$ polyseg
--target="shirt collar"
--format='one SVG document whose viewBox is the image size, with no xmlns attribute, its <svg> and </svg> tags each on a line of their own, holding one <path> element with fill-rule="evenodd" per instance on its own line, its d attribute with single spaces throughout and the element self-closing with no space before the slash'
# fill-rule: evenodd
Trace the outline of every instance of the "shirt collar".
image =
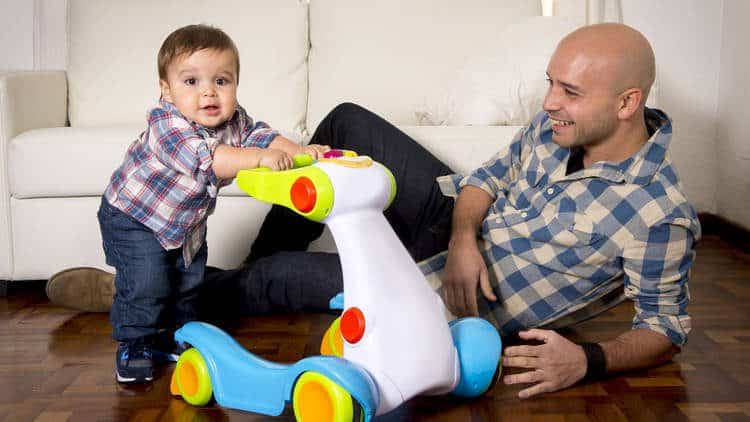
<svg viewBox="0 0 750 422">
<path fill-rule="evenodd" d="M 593 177 L 600 177 L 616 183 L 623 182 L 644 185 L 649 183 L 664 160 L 672 135 L 672 127 L 670 118 L 661 110 L 646 108 L 644 112 L 646 124 L 653 134 L 637 153 L 620 163 L 599 162 L 589 167 L 566 176 L 567 161 L 570 156 L 570 149 L 560 147 L 551 140 L 552 130 L 548 116 L 542 123 L 541 134 L 542 143 L 546 145 L 552 156 L 560 157 L 560 163 L 554 167 L 550 166 L 546 169 L 551 176 L 553 180 L 575 180 Z"/>
</svg>

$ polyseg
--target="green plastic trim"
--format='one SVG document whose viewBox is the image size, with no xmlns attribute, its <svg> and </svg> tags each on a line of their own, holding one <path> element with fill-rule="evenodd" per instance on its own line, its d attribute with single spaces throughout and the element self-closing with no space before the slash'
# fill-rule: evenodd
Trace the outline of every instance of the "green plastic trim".
<svg viewBox="0 0 750 422">
<path fill-rule="evenodd" d="M 320 222 L 326 218 L 332 209 L 334 201 L 334 195 L 332 183 L 326 173 L 316 166 L 309 165 L 304 167 L 281 171 L 273 171 L 267 168 L 261 168 L 238 171 L 236 178 L 237 185 L 250 196 L 264 202 L 283 206 L 313 221 Z M 295 208 L 291 200 L 291 187 L 298 178 L 303 176 L 309 178 L 315 187 L 316 191 L 316 203 L 312 210 L 307 213 L 301 212 Z"/>
</svg>

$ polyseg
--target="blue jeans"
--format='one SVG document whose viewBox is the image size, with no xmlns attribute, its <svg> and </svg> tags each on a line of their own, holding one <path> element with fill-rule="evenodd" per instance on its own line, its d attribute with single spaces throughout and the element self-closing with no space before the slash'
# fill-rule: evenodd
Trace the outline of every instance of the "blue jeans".
<svg viewBox="0 0 750 422">
<path fill-rule="evenodd" d="M 108 203 L 103 197 L 98 214 L 107 264 L 116 268 L 115 281 L 116 292 L 110 314 L 110 319 L 113 329 L 112 335 L 115 340 L 126 341 L 155 334 L 160 328 L 173 329 L 198 318 L 198 291 L 203 282 L 208 248 L 204 242 L 189 266 L 185 267 L 181 249 L 165 250 L 150 229 Z"/>
<path fill-rule="evenodd" d="M 324 226 L 306 219 L 283 207 L 274 205 L 265 219 L 243 268 L 227 271 L 213 269 L 207 272 L 205 293 L 202 297 L 213 314 L 220 317 L 303 310 L 322 311 L 328 309 L 328 300 L 343 290 L 343 279 L 338 254 L 304 252 L 309 244 L 322 234 Z M 454 173 L 451 169 L 403 132 L 377 115 L 357 105 L 346 103 L 338 106 L 321 122 L 312 138 L 310 143 L 328 145 L 333 148 L 353 150 L 362 155 L 368 155 L 391 170 L 397 182 L 397 194 L 394 201 L 384 214 L 396 234 L 414 259 L 419 262 L 448 248 L 454 199 L 443 196 L 435 180 L 439 176 Z"/>
</svg>

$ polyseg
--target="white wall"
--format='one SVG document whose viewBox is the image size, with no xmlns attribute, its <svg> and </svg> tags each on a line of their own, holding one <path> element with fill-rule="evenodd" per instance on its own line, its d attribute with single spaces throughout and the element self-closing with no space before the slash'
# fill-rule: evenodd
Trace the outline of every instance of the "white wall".
<svg viewBox="0 0 750 422">
<path fill-rule="evenodd" d="M 0 71 L 11 69 L 34 69 L 34 48 L 33 27 L 34 3 L 30 1 L 6 0 L 0 0 L 0 46 Z"/>
<path fill-rule="evenodd" d="M 7 70 L 40 70 L 65 69 L 66 58 L 66 0 L 0 0 L 0 48 L 0 72 Z"/>
<path fill-rule="evenodd" d="M 716 200 L 717 169 L 716 154 L 716 113 L 718 100 L 719 50 L 721 35 L 722 0 L 622 0 L 623 22 L 637 28 L 651 41 L 657 61 L 657 78 L 659 82 L 659 105 L 673 120 L 674 134 L 670 151 L 689 199 L 699 211 L 717 213 Z"/>
<path fill-rule="evenodd" d="M 651 41 L 656 54 L 660 87 L 658 104 L 673 118 L 675 132 L 671 152 L 689 197 L 698 210 L 716 213 L 749 226 L 747 215 L 740 216 L 741 212 L 748 209 L 747 204 L 735 198 L 729 187 L 717 188 L 726 179 L 736 185 L 747 180 L 748 172 L 740 164 L 747 159 L 747 143 L 744 143 L 744 155 L 739 153 L 743 146 L 736 134 L 747 127 L 747 122 L 732 115 L 732 109 L 741 110 L 738 97 L 737 83 L 748 69 L 747 56 L 722 55 L 722 75 L 729 79 L 722 85 L 722 97 L 728 97 L 722 103 L 721 122 L 730 123 L 717 134 L 717 110 L 719 106 L 719 62 L 721 49 L 739 48 L 740 35 L 737 31 L 744 29 L 741 17 L 747 17 L 747 0 L 621 0 L 622 20 L 643 32 Z M 65 67 L 65 0 L 0 0 L 0 60 L 0 69 L 55 69 Z M 728 3 L 724 18 L 733 22 L 722 45 L 722 3 Z M 582 4 L 581 13 L 584 17 L 586 0 L 558 0 L 561 5 Z M 607 0 L 606 5 L 610 7 L 613 0 Z"/>
<path fill-rule="evenodd" d="M 746 0 L 724 0 L 722 39 L 721 44 L 721 57 L 718 112 L 717 117 L 717 161 L 719 170 L 717 189 L 718 193 L 717 210 L 718 214 L 746 228 L 750 228 L 750 113 L 748 109 L 748 101 L 747 90 L 750 85 L 750 61 L 748 45 L 750 38 L 750 2 Z"/>
</svg>

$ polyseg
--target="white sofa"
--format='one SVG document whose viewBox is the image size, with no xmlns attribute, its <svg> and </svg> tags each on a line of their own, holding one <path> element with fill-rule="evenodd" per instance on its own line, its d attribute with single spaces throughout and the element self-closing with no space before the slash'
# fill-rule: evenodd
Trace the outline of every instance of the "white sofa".
<svg viewBox="0 0 750 422">
<path fill-rule="evenodd" d="M 241 54 L 240 103 L 255 117 L 265 121 L 299 142 L 306 142 L 320 120 L 338 103 L 349 101 L 368 107 L 403 129 L 457 171 L 467 171 L 486 160 L 515 134 L 519 126 L 418 126 L 417 112 L 425 109 L 425 103 L 451 85 L 461 64 L 487 54 L 487 48 L 509 24 L 541 15 L 541 2 L 529 0 L 408 0 L 310 0 L 224 0 L 220 5 L 199 0 L 121 1 L 68 0 L 67 70 L 63 71 L 20 72 L 0 74 L 0 280 L 41 280 L 64 268 L 87 265 L 106 269 L 96 214 L 101 195 L 114 168 L 121 162 L 125 149 L 144 128 L 146 110 L 158 97 L 156 53 L 167 33 L 186 24 L 204 22 L 223 28 L 236 42 Z M 226 268 L 234 267 L 245 256 L 268 207 L 242 194 L 234 185 L 222 190 L 216 212 L 209 220 L 209 264 Z M 511 41 L 523 45 L 523 39 Z"/>
</svg>

